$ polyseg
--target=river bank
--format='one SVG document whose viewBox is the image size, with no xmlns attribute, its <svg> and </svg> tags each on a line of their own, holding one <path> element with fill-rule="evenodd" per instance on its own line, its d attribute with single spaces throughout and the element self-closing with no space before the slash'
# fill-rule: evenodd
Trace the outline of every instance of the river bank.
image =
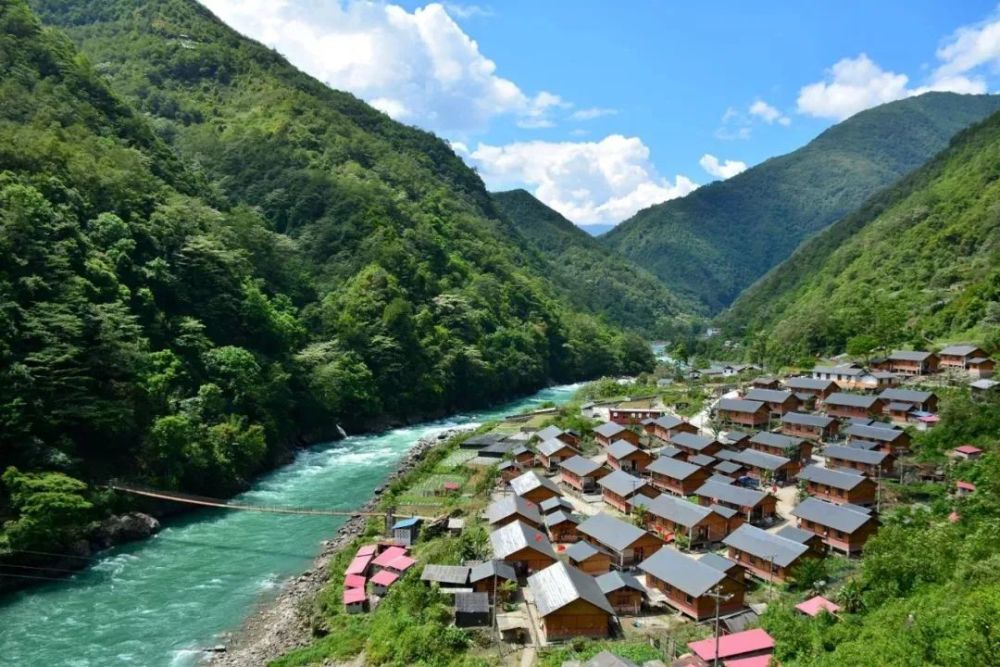
<svg viewBox="0 0 1000 667">
<path fill-rule="evenodd" d="M 296 648 L 306 646 L 313 637 L 306 607 L 328 582 L 328 566 L 332 558 L 364 532 L 368 518 L 359 513 L 376 510 L 385 491 L 393 481 L 407 474 L 434 448 L 461 434 L 476 429 L 474 425 L 449 429 L 435 436 L 422 438 L 400 462 L 399 466 L 365 504 L 358 509 L 359 514 L 350 518 L 336 533 L 332 539 L 323 541 L 321 551 L 308 570 L 289 580 L 275 598 L 260 605 L 247 619 L 242 627 L 206 657 L 206 663 L 218 667 L 245 667 L 263 665 Z"/>
</svg>

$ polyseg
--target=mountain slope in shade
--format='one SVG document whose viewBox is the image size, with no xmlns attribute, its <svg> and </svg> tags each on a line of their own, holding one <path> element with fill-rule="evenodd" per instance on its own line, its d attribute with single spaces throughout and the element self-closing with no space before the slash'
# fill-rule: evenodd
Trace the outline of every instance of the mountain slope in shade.
<svg viewBox="0 0 1000 667">
<path fill-rule="evenodd" d="M 659 277 L 673 291 L 692 294 L 714 311 L 721 310 L 735 299 L 741 291 L 775 265 L 788 257 L 802 241 L 857 208 L 870 196 L 917 167 L 946 146 L 949 139 L 960 130 L 1000 109 L 1000 96 L 970 96 L 947 93 L 930 93 L 864 111 L 827 130 L 800 150 L 767 161 L 725 181 L 708 184 L 685 197 L 647 208 L 600 238 L 606 244 Z"/>
<path fill-rule="evenodd" d="M 668 335 L 679 324 L 678 317 L 696 313 L 699 308 L 690 300 L 682 299 L 672 294 L 653 276 L 626 259 L 608 250 L 596 239 L 523 189 L 491 194 L 497 208 L 506 215 L 519 231 L 552 266 L 550 278 L 572 293 L 577 304 L 604 315 L 612 322 L 656 336 Z"/>
<path fill-rule="evenodd" d="M 1000 112 L 955 136 L 949 147 L 923 167 L 868 201 L 860 211 L 844 218 L 804 244 L 797 252 L 746 291 L 718 320 L 729 331 L 746 331 L 749 337 L 766 343 L 766 355 L 781 361 L 819 352 L 841 352 L 849 339 L 864 334 L 885 345 L 909 342 L 921 347 L 933 342 L 974 340 L 996 349 L 1000 341 Z"/>
</svg>

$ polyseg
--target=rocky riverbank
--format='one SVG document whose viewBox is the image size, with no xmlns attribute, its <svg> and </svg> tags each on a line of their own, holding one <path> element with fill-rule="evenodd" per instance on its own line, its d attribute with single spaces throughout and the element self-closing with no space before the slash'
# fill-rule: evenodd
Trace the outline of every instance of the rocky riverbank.
<svg viewBox="0 0 1000 667">
<path fill-rule="evenodd" d="M 244 667 L 262 665 L 294 649 L 307 645 L 312 638 L 308 605 L 328 581 L 328 562 L 342 549 L 364 531 L 366 518 L 360 514 L 351 517 L 337 532 L 333 538 L 322 543 L 322 549 L 309 570 L 287 581 L 276 598 L 267 602 L 249 616 L 243 627 L 205 658 L 207 663 L 219 667 Z M 357 511 L 364 512 L 375 510 L 382 495 L 392 481 L 410 471 L 434 447 L 459 434 L 475 428 L 471 426 L 451 428 L 433 437 L 421 439 L 406 455 L 390 478 L 374 492 L 373 497 Z"/>
</svg>

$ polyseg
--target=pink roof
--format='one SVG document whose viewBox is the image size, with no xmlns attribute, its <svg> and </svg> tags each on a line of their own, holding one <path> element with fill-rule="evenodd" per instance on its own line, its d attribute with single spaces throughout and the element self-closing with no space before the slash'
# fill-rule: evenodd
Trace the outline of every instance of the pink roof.
<svg viewBox="0 0 1000 667">
<path fill-rule="evenodd" d="M 369 545 L 364 545 L 359 548 L 356 554 L 358 556 L 362 556 L 366 555 L 375 556 L 377 552 L 377 545 L 371 544 L 367 544 Z"/>
<path fill-rule="evenodd" d="M 445 482 L 442 487 L 447 490 L 456 490 L 460 489 L 460 485 L 455 482 Z"/>
<path fill-rule="evenodd" d="M 973 483 L 966 481 L 959 480 L 956 483 L 957 488 L 961 490 L 970 491 L 975 491 L 977 487 Z"/>
<path fill-rule="evenodd" d="M 841 607 L 822 596 L 818 595 L 795 606 L 797 610 L 809 616 L 817 616 L 821 611 L 825 610 L 832 614 L 840 611 Z"/>
<path fill-rule="evenodd" d="M 359 603 L 365 601 L 367 597 L 365 590 L 362 588 L 346 588 L 343 592 L 343 604 L 347 605 Z"/>
<path fill-rule="evenodd" d="M 345 570 L 345 574 L 349 575 L 354 574 L 361 574 L 365 572 L 372 560 L 372 556 L 356 556 Z"/>
<path fill-rule="evenodd" d="M 974 454 L 981 453 L 984 451 L 982 449 L 970 444 L 966 444 L 958 447 L 956 447 L 954 451 L 965 454 Z"/>
<path fill-rule="evenodd" d="M 344 585 L 345 588 L 365 588 L 367 580 L 365 577 L 357 574 L 348 574 L 345 576 Z"/>
<path fill-rule="evenodd" d="M 960 515 L 955 511 L 951 511 L 948 517 L 949 522 L 953 523 L 957 523 L 960 519 Z"/>
<path fill-rule="evenodd" d="M 396 558 L 386 566 L 389 568 L 400 573 L 405 572 L 405 571 L 415 564 L 415 560 L 409 556 L 403 555 Z"/>
<path fill-rule="evenodd" d="M 936 423 L 940 421 L 940 417 L 937 415 L 928 415 L 926 416 L 922 416 L 918 418 L 918 422 L 919 421 L 926 423 Z"/>
<path fill-rule="evenodd" d="M 372 583 L 379 586 L 389 586 L 396 581 L 400 576 L 388 570 L 382 570 L 375 574 L 371 579 Z"/>
<path fill-rule="evenodd" d="M 724 659 L 723 662 L 724 667 L 768 667 L 771 663 L 772 656 L 769 654 L 757 656 L 731 659 Z"/>
<path fill-rule="evenodd" d="M 397 546 L 393 546 L 388 548 L 372 561 L 372 564 L 378 567 L 385 567 L 398 557 L 407 555 L 407 551 L 405 548 Z"/>
<path fill-rule="evenodd" d="M 723 636 L 719 639 L 719 657 L 724 659 L 738 657 L 745 654 L 763 651 L 773 651 L 775 643 L 773 639 L 765 630 L 758 628 Z M 688 643 L 688 648 L 705 660 L 713 660 L 715 656 L 715 638 L 702 640 Z"/>
</svg>

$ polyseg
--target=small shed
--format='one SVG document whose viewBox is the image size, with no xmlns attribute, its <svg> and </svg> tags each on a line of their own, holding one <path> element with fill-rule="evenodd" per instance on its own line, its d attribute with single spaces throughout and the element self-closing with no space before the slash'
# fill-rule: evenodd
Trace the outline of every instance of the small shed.
<svg viewBox="0 0 1000 667">
<path fill-rule="evenodd" d="M 835 614 L 841 610 L 841 607 L 824 597 L 817 595 L 795 606 L 796 611 L 811 617 L 817 616 L 824 612 Z"/>
<path fill-rule="evenodd" d="M 484 592 L 460 592 L 455 594 L 455 626 L 460 627 L 480 627 L 490 625 L 490 602 L 488 594 Z"/>
<path fill-rule="evenodd" d="M 342 598 L 345 610 L 349 614 L 355 614 L 367 611 L 368 603 L 367 595 L 364 588 L 344 588 Z"/>
<path fill-rule="evenodd" d="M 450 565 L 426 564 L 421 574 L 421 580 L 428 584 L 435 583 L 444 588 L 464 587 L 468 584 L 470 568 L 466 566 Z"/>
<path fill-rule="evenodd" d="M 399 575 L 389 570 L 381 570 L 372 577 L 371 581 L 374 593 L 380 597 L 385 595 L 390 587 L 399 579 Z"/>
<path fill-rule="evenodd" d="M 411 517 L 411 518 L 399 520 L 392 527 L 392 533 L 395 542 L 400 545 L 409 546 L 415 543 L 418 537 L 419 530 L 423 520 L 418 517 Z"/>
</svg>

